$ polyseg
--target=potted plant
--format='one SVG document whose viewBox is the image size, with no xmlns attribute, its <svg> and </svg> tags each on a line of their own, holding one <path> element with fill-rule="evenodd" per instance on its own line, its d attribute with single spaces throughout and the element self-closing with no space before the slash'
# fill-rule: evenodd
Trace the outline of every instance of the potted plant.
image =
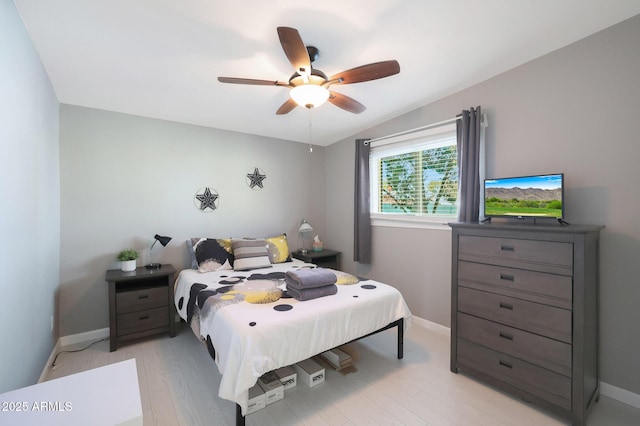
<svg viewBox="0 0 640 426">
<path fill-rule="evenodd" d="M 136 268 L 136 260 L 139 256 L 138 251 L 131 249 L 124 249 L 117 255 L 117 260 L 121 262 L 121 270 L 125 272 L 134 271 Z"/>
</svg>

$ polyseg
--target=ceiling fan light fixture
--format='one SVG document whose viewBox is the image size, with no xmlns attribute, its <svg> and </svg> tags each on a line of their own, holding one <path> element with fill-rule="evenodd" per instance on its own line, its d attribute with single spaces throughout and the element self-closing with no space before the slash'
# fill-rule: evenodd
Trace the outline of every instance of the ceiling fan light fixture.
<svg viewBox="0 0 640 426">
<path fill-rule="evenodd" d="M 260 79 L 227 77 L 217 77 L 221 83 L 226 83 L 256 85 L 270 85 L 290 88 L 290 97 L 276 111 L 277 115 L 287 114 L 300 105 L 310 110 L 319 106 L 328 100 L 334 105 L 346 111 L 356 114 L 362 113 L 366 108 L 363 104 L 345 95 L 328 90 L 332 85 L 337 84 L 341 85 L 365 82 L 391 76 L 400 72 L 400 67 L 398 61 L 394 60 L 381 61 L 355 67 L 329 77 L 319 69 L 312 67 L 312 63 L 318 59 L 319 51 L 315 46 L 306 46 L 295 28 L 285 27 L 276 27 L 281 46 L 285 54 L 295 71 L 287 82 Z"/>
<path fill-rule="evenodd" d="M 299 105 L 308 108 L 314 108 L 323 104 L 329 97 L 329 90 L 322 86 L 314 84 L 304 84 L 292 88 L 290 92 L 290 97 Z"/>
</svg>

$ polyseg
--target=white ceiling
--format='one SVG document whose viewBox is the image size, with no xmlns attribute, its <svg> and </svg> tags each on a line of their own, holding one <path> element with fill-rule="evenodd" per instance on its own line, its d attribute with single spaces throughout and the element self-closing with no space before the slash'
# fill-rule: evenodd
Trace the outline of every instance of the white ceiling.
<svg viewBox="0 0 640 426">
<path fill-rule="evenodd" d="M 367 110 L 357 116 L 327 103 L 311 112 L 312 144 L 328 145 L 362 130 L 470 86 L 640 13 L 640 0 L 326 0 L 314 2 L 294 0 L 14 0 L 45 67 L 60 102 L 307 143 L 309 139 L 309 111 L 299 107 L 287 115 L 275 116 L 275 112 L 288 96 L 288 89 L 282 87 L 237 85 L 218 83 L 217 76 L 241 77 L 284 81 L 294 72 L 280 46 L 276 26 L 296 27 L 305 43 L 320 48 L 320 57 L 313 65 L 328 75 L 368 63 L 395 58 L 400 63 L 401 73 L 381 80 L 332 87 L 334 91 L 350 96 L 367 106 Z"/>
</svg>

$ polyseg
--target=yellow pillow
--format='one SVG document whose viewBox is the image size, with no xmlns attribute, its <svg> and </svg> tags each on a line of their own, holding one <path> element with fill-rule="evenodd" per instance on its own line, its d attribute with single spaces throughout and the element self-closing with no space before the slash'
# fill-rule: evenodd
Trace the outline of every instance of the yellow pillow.
<svg viewBox="0 0 640 426">
<path fill-rule="evenodd" d="M 270 260 L 272 264 L 281 263 L 291 261 L 287 238 L 285 233 L 272 237 L 266 238 L 267 246 Z"/>
</svg>

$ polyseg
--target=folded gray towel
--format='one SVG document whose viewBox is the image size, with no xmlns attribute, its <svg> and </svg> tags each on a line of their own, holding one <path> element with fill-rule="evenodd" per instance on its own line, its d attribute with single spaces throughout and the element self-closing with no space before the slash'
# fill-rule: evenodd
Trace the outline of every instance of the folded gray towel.
<svg viewBox="0 0 640 426">
<path fill-rule="evenodd" d="M 321 297 L 333 295 L 337 293 L 337 287 L 334 283 L 326 286 L 304 289 L 297 289 L 287 286 L 287 293 L 291 296 L 297 300 L 302 301 L 310 300 Z"/>
<path fill-rule="evenodd" d="M 313 269 L 300 269 L 286 272 L 285 279 L 288 287 L 289 286 L 296 289 L 305 289 L 325 286 L 336 283 L 337 278 L 335 273 L 328 269 L 320 268 L 315 268 Z"/>
</svg>

